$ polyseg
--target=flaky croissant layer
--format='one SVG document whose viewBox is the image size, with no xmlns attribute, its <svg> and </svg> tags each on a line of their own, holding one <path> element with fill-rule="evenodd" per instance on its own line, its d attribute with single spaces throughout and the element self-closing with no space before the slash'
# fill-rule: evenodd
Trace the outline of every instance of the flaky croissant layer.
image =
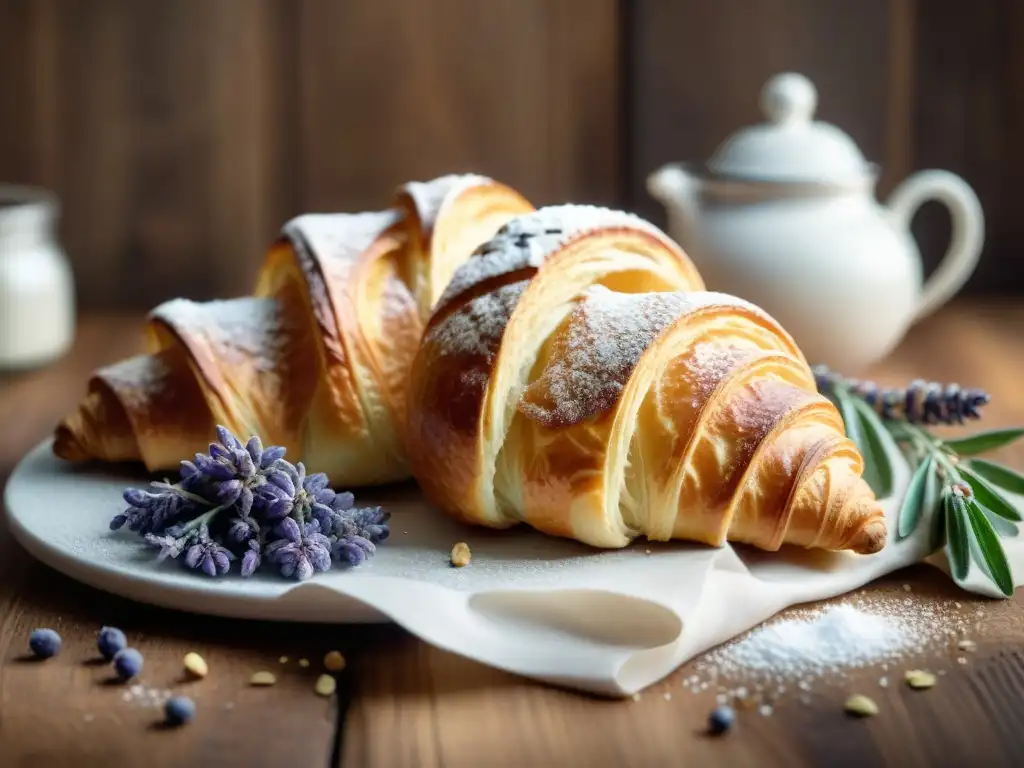
<svg viewBox="0 0 1024 768">
<path fill-rule="evenodd" d="M 169 301 L 151 312 L 146 325 L 147 353 L 100 370 L 92 377 L 86 397 L 56 428 L 54 452 L 66 460 L 142 461 L 150 471 L 176 468 L 180 460 L 208 447 L 217 423 L 243 435 L 258 434 L 269 443 L 285 446 L 290 455 L 346 486 L 389 482 L 409 477 L 402 440 L 408 374 L 425 319 L 458 265 L 510 218 L 534 207 L 514 190 L 482 176 L 463 175 L 405 184 L 388 210 L 357 214 L 308 214 L 289 221 L 265 258 L 253 296 L 217 302 Z"/>
<path fill-rule="evenodd" d="M 772 551 L 785 544 L 873 554 L 884 546 L 887 534 L 883 512 L 862 477 L 863 463 L 833 404 L 817 393 L 811 369 L 790 336 L 765 312 L 735 297 L 704 291 L 699 275 L 677 246 L 643 221 L 618 212 L 564 205 L 516 217 L 459 269 L 429 322 L 412 368 L 407 443 L 414 475 L 435 504 L 466 521 L 500 529 L 522 522 L 549 534 L 573 538 L 597 547 L 621 547 L 640 535 L 656 540 L 683 539 L 721 545 L 729 539 Z"/>
<path fill-rule="evenodd" d="M 500 529 L 520 523 L 600 547 L 621 547 L 637 537 L 692 540 L 718 546 L 734 540 L 772 551 L 785 544 L 869 553 L 883 548 L 887 534 L 883 514 L 862 476 L 863 461 L 831 403 L 817 393 L 807 362 L 789 335 L 765 312 L 735 297 L 707 292 L 700 275 L 680 247 L 657 228 L 631 214 L 590 206 L 558 206 L 537 210 L 516 191 L 482 176 L 450 176 L 403 185 L 389 209 L 373 213 L 303 215 L 289 222 L 266 256 L 252 296 L 214 302 L 170 301 L 153 310 L 146 323 L 147 353 L 99 370 L 79 406 L 56 428 L 54 452 L 67 460 L 142 461 L 150 471 L 175 468 L 179 460 L 206 449 L 219 423 L 242 435 L 258 434 L 344 487 L 415 478 L 438 507 L 468 522 Z"/>
</svg>

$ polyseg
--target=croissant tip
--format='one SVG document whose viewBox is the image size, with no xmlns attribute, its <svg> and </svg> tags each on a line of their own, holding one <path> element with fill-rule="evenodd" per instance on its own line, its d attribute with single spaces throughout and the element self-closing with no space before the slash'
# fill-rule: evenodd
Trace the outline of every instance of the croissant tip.
<svg viewBox="0 0 1024 768">
<path fill-rule="evenodd" d="M 87 453 L 70 428 L 63 424 L 60 424 L 55 431 L 52 451 L 54 455 L 61 459 L 68 461 L 81 461 L 89 458 Z"/>
<path fill-rule="evenodd" d="M 849 543 L 848 548 L 859 554 L 869 555 L 879 552 L 884 548 L 887 540 L 888 530 L 884 519 L 875 518 L 861 528 Z"/>
</svg>

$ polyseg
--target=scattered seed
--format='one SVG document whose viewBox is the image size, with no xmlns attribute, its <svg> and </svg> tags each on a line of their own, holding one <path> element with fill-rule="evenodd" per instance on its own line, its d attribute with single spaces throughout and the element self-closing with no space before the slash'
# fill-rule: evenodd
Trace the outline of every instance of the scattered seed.
<svg viewBox="0 0 1024 768">
<path fill-rule="evenodd" d="M 651 550 L 646 548 L 645 553 L 648 555 L 652 554 Z"/>
<path fill-rule="evenodd" d="M 879 679 L 879 685 L 884 688 L 888 687 L 888 678 L 884 676 Z"/>
<path fill-rule="evenodd" d="M 861 694 L 857 694 L 849 697 L 845 702 L 844 709 L 849 714 L 862 717 L 867 717 L 877 715 L 879 710 L 877 704 L 870 698 Z"/>
<path fill-rule="evenodd" d="M 966 658 L 967 657 L 957 657 L 957 662 L 962 665 L 966 665 L 968 662 Z"/>
<path fill-rule="evenodd" d="M 727 694 L 721 693 L 716 696 L 716 703 L 720 705 L 727 704 L 728 700 L 729 700 Z"/>
<path fill-rule="evenodd" d="M 954 605 L 956 609 L 961 609 L 962 607 L 961 603 L 959 602 L 954 602 Z"/>
<path fill-rule="evenodd" d="M 745 699 L 748 694 L 747 688 L 743 687 L 738 687 L 735 692 L 736 697 L 740 699 Z"/>
<path fill-rule="evenodd" d="M 641 697 L 639 693 L 635 693 L 633 694 L 632 694 L 631 698 L 634 702 L 639 701 Z"/>
<path fill-rule="evenodd" d="M 450 562 L 455 567 L 463 567 L 469 564 L 471 559 L 471 552 L 469 546 L 464 542 L 458 542 L 452 548 L 450 556 Z"/>
<path fill-rule="evenodd" d="M 308 660 L 309 659 L 301 658 L 298 661 L 298 665 L 303 668 L 305 668 L 309 667 L 310 663 Z"/>
<path fill-rule="evenodd" d="M 905 680 L 911 688 L 918 689 L 926 689 L 930 688 L 936 684 L 937 680 L 935 675 L 929 672 L 922 670 L 910 670 L 905 673 Z"/>
<path fill-rule="evenodd" d="M 85 714 L 84 717 L 85 722 L 92 722 L 94 719 L 96 717 L 92 714 Z"/>
<path fill-rule="evenodd" d="M 335 650 L 327 653 L 324 658 L 323 662 L 326 669 L 331 672 L 341 672 L 346 667 L 346 661 L 344 657 L 340 652 Z"/>
<path fill-rule="evenodd" d="M 803 705 L 808 706 L 811 704 L 812 700 L 810 696 L 806 694 L 800 695 L 800 700 Z"/>
<path fill-rule="evenodd" d="M 763 716 L 769 716 L 773 713 L 773 709 L 771 705 L 765 704 L 759 708 L 759 713 Z"/>
<path fill-rule="evenodd" d="M 967 639 L 959 641 L 958 648 L 966 652 L 973 652 L 977 650 L 977 645 L 974 641 Z"/>
<path fill-rule="evenodd" d="M 910 584 L 903 584 L 902 587 L 905 592 L 911 592 L 912 588 Z"/>
<path fill-rule="evenodd" d="M 190 675 L 197 678 L 202 678 L 206 676 L 208 672 L 208 666 L 204 659 L 199 654 L 194 652 L 189 652 L 184 658 L 183 662 L 185 668 Z"/>
<path fill-rule="evenodd" d="M 670 701 L 672 697 L 670 692 L 665 692 L 664 694 L 664 698 L 666 701 Z"/>
<path fill-rule="evenodd" d="M 258 671 L 251 676 L 250 680 L 250 684 L 254 686 L 273 686 L 276 682 L 276 676 L 272 673 L 268 671 Z"/>
<path fill-rule="evenodd" d="M 336 679 L 332 676 L 328 674 L 321 674 L 316 681 L 315 686 L 315 690 L 318 695 L 329 697 L 335 692 L 337 686 Z"/>
<path fill-rule="evenodd" d="M 281 656 L 279 659 L 279 663 L 284 664 L 288 662 L 289 658 L 286 656 Z"/>
</svg>

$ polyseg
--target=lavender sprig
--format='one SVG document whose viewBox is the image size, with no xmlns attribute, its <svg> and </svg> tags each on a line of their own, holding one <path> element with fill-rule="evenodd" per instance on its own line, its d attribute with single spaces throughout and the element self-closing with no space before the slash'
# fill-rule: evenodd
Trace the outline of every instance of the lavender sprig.
<svg viewBox="0 0 1024 768">
<path fill-rule="evenodd" d="M 962 425 L 967 420 L 977 420 L 981 418 L 980 408 L 990 402 L 990 395 L 982 389 L 963 389 L 957 383 L 945 384 L 916 379 L 904 388 L 879 387 L 875 382 L 846 378 L 824 366 L 818 366 L 814 370 L 817 387 L 824 394 L 832 393 L 837 387 L 844 387 L 867 403 L 885 421 L 905 421 L 912 424 L 929 424 Z"/>
<path fill-rule="evenodd" d="M 256 435 L 244 444 L 225 428 L 217 426 L 218 442 L 210 444 L 209 454 L 196 454 L 192 460 L 181 462 L 178 483 L 154 482 L 149 490 L 127 489 L 123 495 L 128 508 L 109 523 L 113 531 L 127 526 L 158 551 L 158 560 L 171 559 L 211 577 L 228 573 L 237 560 L 242 577 L 249 577 L 267 564 L 287 578 L 303 580 L 331 568 L 333 563 L 355 567 L 374 555 L 377 545 L 389 536 L 388 513 L 379 507 L 357 508 L 352 493 L 332 491 L 325 473 L 307 474 L 302 462 L 293 465 L 285 459 L 285 448 L 278 446 L 265 447 Z"/>
</svg>

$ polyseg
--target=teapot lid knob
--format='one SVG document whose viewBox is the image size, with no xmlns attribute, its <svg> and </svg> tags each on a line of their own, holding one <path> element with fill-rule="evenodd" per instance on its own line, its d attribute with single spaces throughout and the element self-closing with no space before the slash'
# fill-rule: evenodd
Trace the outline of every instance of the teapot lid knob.
<svg viewBox="0 0 1024 768">
<path fill-rule="evenodd" d="M 802 74 L 789 72 L 776 75 L 765 84 L 760 95 L 760 105 L 763 113 L 772 123 L 808 122 L 812 117 L 817 105 L 817 92 L 811 81 Z"/>
</svg>

